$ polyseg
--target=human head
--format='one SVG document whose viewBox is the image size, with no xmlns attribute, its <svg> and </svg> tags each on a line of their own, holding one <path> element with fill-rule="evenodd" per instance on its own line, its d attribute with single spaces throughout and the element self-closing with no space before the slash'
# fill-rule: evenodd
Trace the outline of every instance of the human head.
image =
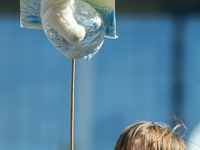
<svg viewBox="0 0 200 150">
<path fill-rule="evenodd" d="M 128 127 L 123 131 L 118 140 L 115 146 L 115 150 L 186 150 L 186 149 L 183 138 L 179 135 L 174 132 L 176 130 L 183 125 L 177 125 L 173 130 L 169 129 L 171 128 L 165 124 L 152 122 L 139 122 Z"/>
</svg>

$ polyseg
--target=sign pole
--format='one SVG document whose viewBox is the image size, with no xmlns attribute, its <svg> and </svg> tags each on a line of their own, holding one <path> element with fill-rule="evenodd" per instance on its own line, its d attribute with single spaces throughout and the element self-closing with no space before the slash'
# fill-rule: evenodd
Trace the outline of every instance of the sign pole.
<svg viewBox="0 0 200 150">
<path fill-rule="evenodd" d="M 70 150 L 74 150 L 74 91 L 75 75 L 75 59 L 72 59 L 72 67 L 71 82 L 71 106 L 70 121 Z"/>
</svg>

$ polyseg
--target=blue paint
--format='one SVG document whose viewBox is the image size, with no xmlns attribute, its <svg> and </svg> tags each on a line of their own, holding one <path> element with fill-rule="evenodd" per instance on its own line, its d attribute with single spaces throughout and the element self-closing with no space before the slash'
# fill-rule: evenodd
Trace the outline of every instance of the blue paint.
<svg viewBox="0 0 200 150">
<path fill-rule="evenodd" d="M 41 0 L 33 0 L 35 1 L 31 0 L 27 1 L 28 0 L 21 0 L 21 12 L 20 10 L 21 16 L 21 20 L 23 27 L 28 27 L 26 28 L 33 27 L 37 27 L 35 28 L 42 27 L 42 25 L 40 17 L 40 12 Z"/>
<path fill-rule="evenodd" d="M 102 7 L 99 6 L 93 3 L 86 1 L 85 2 L 87 3 L 92 6 L 92 7 L 96 9 L 96 10 L 103 19 L 104 20 L 104 24 L 106 29 L 106 37 L 112 38 L 116 38 L 116 29 L 115 16 L 115 12 L 114 8 L 106 6 Z"/>
</svg>

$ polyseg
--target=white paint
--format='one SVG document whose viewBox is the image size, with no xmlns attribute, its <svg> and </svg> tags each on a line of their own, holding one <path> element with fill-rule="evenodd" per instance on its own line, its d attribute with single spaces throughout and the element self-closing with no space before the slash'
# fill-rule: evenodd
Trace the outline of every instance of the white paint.
<svg viewBox="0 0 200 150">
<path fill-rule="evenodd" d="M 79 3 L 79 0 L 42 0 L 41 5 L 41 10 L 40 15 L 42 22 L 43 26 L 47 24 L 47 25 L 53 29 L 54 29 L 64 38 L 69 42 L 72 44 L 73 44 L 82 40 L 85 36 L 86 32 L 84 27 L 78 24 L 73 15 Z"/>
</svg>

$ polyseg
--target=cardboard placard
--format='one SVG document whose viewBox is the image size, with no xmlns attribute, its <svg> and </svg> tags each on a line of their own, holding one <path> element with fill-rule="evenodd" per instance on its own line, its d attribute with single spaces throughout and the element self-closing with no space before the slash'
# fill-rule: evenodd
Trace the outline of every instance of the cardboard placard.
<svg viewBox="0 0 200 150">
<path fill-rule="evenodd" d="M 105 36 L 109 38 L 117 38 L 116 34 L 116 30 L 115 11 L 115 0 L 83 0 L 87 3 L 96 9 L 96 10 L 102 18 L 103 18 L 106 29 L 106 34 Z M 40 14 L 41 0 L 20 0 L 20 19 L 21 27 L 28 28 L 38 29 L 42 29 L 42 22 L 41 24 Z"/>
</svg>

